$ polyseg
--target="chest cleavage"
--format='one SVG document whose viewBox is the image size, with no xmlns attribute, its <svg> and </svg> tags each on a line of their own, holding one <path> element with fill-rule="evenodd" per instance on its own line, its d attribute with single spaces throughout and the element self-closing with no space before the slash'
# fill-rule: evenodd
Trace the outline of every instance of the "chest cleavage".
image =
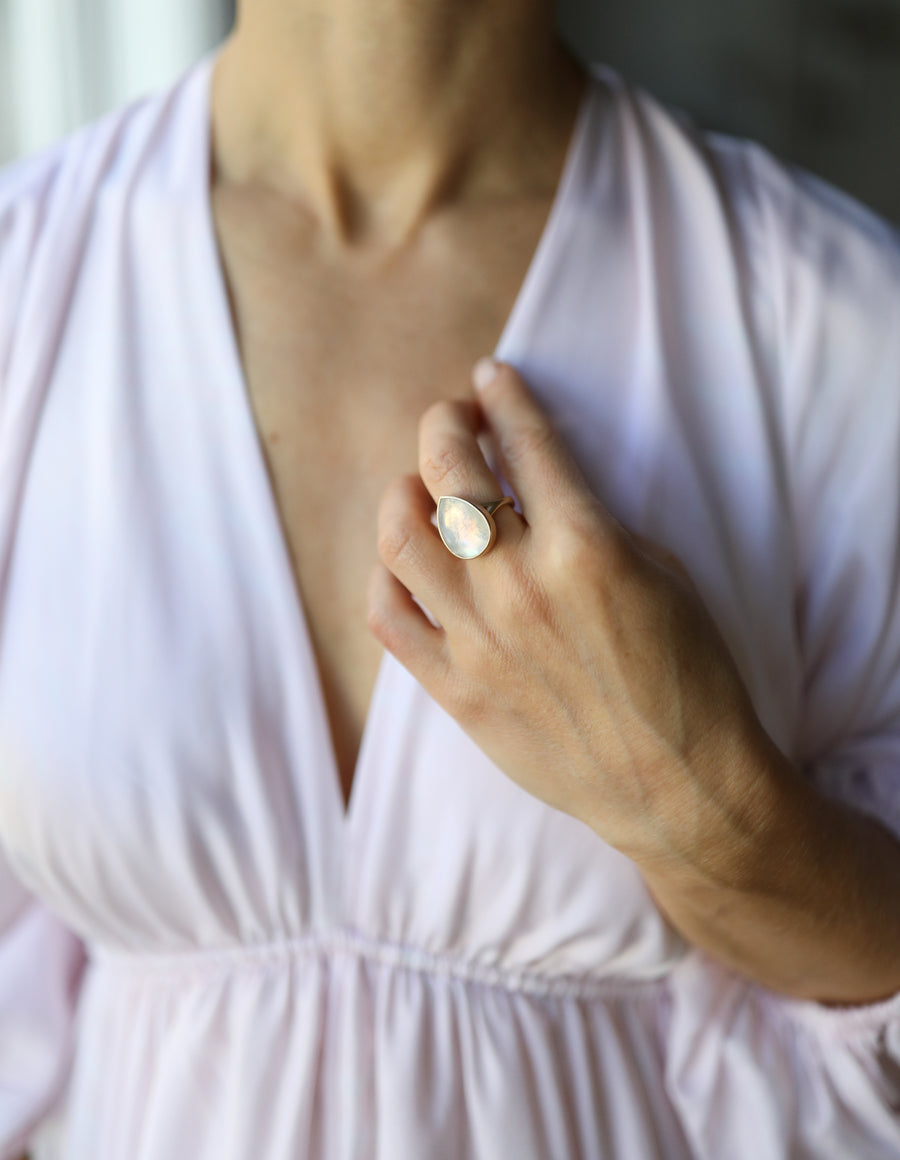
<svg viewBox="0 0 900 1160">
<path fill-rule="evenodd" d="M 213 192 L 213 212 L 248 396 L 318 668 L 345 808 L 349 803 L 361 736 L 383 650 L 366 626 L 366 584 L 377 557 L 377 508 L 385 487 L 395 475 L 417 471 L 417 421 L 432 401 L 471 394 L 469 372 L 476 358 L 495 349 L 527 271 L 550 208 L 551 195 L 521 203 L 504 213 L 502 230 L 493 213 L 469 220 L 460 229 L 438 232 L 409 259 L 341 265 L 321 259 L 309 230 L 244 194 Z"/>
</svg>

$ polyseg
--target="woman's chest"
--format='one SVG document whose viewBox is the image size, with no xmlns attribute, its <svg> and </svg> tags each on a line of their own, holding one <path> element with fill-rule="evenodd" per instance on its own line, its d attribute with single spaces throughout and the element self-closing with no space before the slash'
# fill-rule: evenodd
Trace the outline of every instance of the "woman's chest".
<svg viewBox="0 0 900 1160">
<path fill-rule="evenodd" d="M 393 477 L 418 471 L 418 420 L 435 399 L 470 393 L 467 369 L 470 351 L 480 349 L 478 336 L 440 333 L 424 319 L 422 333 L 431 332 L 430 353 L 416 358 L 386 346 L 383 335 L 354 343 L 353 367 L 341 366 L 340 342 L 306 341 L 301 353 L 292 334 L 274 342 L 246 341 L 242 350 L 248 396 L 281 534 L 286 547 L 294 598 L 301 611 L 315 658 L 346 809 L 382 648 L 367 628 L 367 584 L 378 557 L 378 521 L 381 498 Z M 427 360 L 434 359 L 434 370 L 428 374 Z"/>
<path fill-rule="evenodd" d="M 392 475 L 415 470 L 417 417 L 434 398 L 468 392 L 471 363 L 490 349 L 519 367 L 570 443 L 595 492 L 624 523 L 678 551 L 700 584 L 776 737 L 783 744 L 796 718 L 789 524 L 755 369 L 705 330 L 690 330 L 696 344 L 657 360 L 653 321 L 623 290 L 622 271 L 592 254 L 590 279 L 558 278 L 548 260 L 500 342 L 516 278 L 491 282 L 470 253 L 452 268 L 471 267 L 470 282 L 423 277 L 338 280 L 310 261 L 267 270 L 249 263 L 231 280 L 241 359 L 236 359 L 211 272 L 185 282 L 183 264 L 143 299 L 107 295 L 98 315 L 95 279 L 81 278 L 61 344 L 43 364 L 47 379 L 9 382 L 42 404 L 32 428 L 9 417 L 2 435 L 15 518 L 0 632 L 0 793 L 4 836 L 38 884 L 92 930 L 129 909 L 149 916 L 134 925 L 164 941 L 264 937 L 273 930 L 303 931 L 342 913 L 335 899 L 358 897 L 353 913 L 395 940 L 440 947 L 453 941 L 445 920 L 494 946 L 505 917 L 534 931 L 564 913 L 585 933 L 584 963 L 606 963 L 619 952 L 594 940 L 635 929 L 630 916 L 649 913 L 639 885 L 586 828 L 528 796 L 491 764 L 397 664 L 387 664 L 368 719 L 349 825 L 341 818 L 321 708 L 287 565 L 288 544 L 311 627 L 332 642 L 335 671 L 346 675 L 347 720 L 359 724 L 376 665 L 362 611 L 380 494 Z M 740 448 L 729 447 L 726 419 L 741 411 Z M 554 920 L 544 949 L 573 943 Z M 428 893 L 453 882 L 454 898 Z M 728 333 L 741 333 L 737 307 Z"/>
<path fill-rule="evenodd" d="M 249 245 L 226 214 L 219 227 L 245 384 L 298 596 L 315 654 L 346 806 L 361 738 L 382 649 L 366 628 L 366 582 L 377 560 L 378 504 L 392 477 L 418 471 L 418 419 L 438 399 L 471 395 L 470 370 L 477 357 L 494 350 L 515 299 L 527 260 L 528 230 L 520 229 L 520 244 L 499 252 L 488 244 L 476 257 L 471 236 L 469 260 L 450 259 L 443 242 L 411 258 L 352 263 L 323 257 L 309 241 L 256 234 L 256 245 Z"/>
</svg>

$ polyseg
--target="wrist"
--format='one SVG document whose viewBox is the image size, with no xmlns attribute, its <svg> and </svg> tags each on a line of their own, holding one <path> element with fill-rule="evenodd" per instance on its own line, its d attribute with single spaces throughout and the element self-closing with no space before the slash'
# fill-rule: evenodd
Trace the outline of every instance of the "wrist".
<svg viewBox="0 0 900 1160">
<path fill-rule="evenodd" d="M 774 748 L 759 767 L 760 785 L 767 785 L 746 815 L 754 825 L 729 841 L 711 845 L 702 858 L 670 865 L 652 864 L 641 866 L 648 889 L 662 912 L 687 940 L 762 985 L 792 997 L 826 1003 L 855 1004 L 881 1000 L 900 991 L 900 843 L 878 822 L 830 800 L 805 781 L 798 769 Z"/>
<path fill-rule="evenodd" d="M 767 892 L 778 878 L 777 863 L 804 848 L 807 857 L 822 844 L 818 839 L 827 820 L 824 800 L 755 721 L 742 728 L 732 728 L 693 774 L 691 803 L 674 806 L 665 832 L 634 859 L 646 874 L 680 884 L 685 889 Z"/>
</svg>

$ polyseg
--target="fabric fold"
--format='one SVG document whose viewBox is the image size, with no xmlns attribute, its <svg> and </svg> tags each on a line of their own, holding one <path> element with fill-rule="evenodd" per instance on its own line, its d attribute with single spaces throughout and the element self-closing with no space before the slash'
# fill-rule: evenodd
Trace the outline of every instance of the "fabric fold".
<svg viewBox="0 0 900 1160">
<path fill-rule="evenodd" d="M 50 1113 L 65 1088 L 70 1072 L 74 1047 L 77 1003 L 86 956 L 82 941 L 40 902 L 29 895 L 16 881 L 0 853 L 0 1160 L 19 1160 L 37 1127 Z"/>
<path fill-rule="evenodd" d="M 900 994 L 881 1002 L 849 1007 L 836 1007 L 780 996 L 737 975 L 697 950 L 673 971 L 667 982 L 672 1004 L 671 1027 L 665 1073 L 667 1090 L 678 1110 L 696 1160 L 757 1160 L 761 1156 L 783 1160 L 877 1160 L 900 1153 Z"/>
</svg>

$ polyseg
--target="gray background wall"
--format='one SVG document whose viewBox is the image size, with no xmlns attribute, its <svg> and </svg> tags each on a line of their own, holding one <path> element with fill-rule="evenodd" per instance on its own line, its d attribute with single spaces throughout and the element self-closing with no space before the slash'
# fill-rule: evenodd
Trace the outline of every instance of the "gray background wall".
<svg viewBox="0 0 900 1160">
<path fill-rule="evenodd" d="M 581 59 L 605 61 L 665 100 L 686 110 L 702 125 L 760 139 L 780 155 L 821 174 L 900 223 L 900 0 L 560 0 L 557 28 Z M 30 150 L 110 106 L 166 81 L 225 34 L 233 17 L 233 0 L 0 0 L 0 161 Z"/>
<path fill-rule="evenodd" d="M 900 216 L 900 0 L 564 0 L 559 10 L 559 31 L 581 57 L 604 60 L 665 99 L 687 109 L 702 125 L 757 138 L 779 153 L 842 186 L 899 222 Z"/>
</svg>

